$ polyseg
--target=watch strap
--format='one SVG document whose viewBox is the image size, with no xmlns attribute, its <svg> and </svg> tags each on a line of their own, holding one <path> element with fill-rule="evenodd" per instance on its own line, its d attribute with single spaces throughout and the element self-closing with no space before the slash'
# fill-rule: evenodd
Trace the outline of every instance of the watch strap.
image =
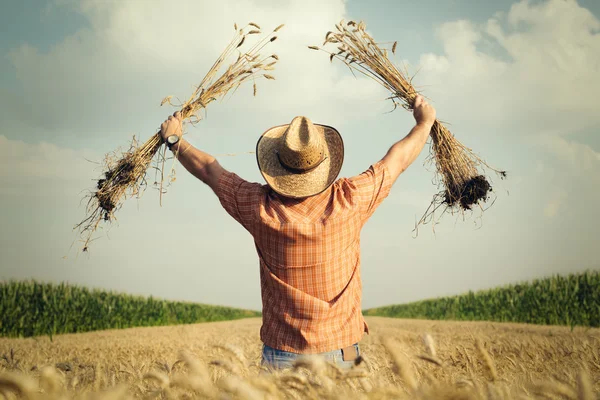
<svg viewBox="0 0 600 400">
<path fill-rule="evenodd" d="M 173 145 L 177 144 L 180 140 L 180 137 L 176 135 L 172 135 L 168 137 L 165 142 L 166 142 L 168 148 L 171 150 Z M 172 136 L 176 136 L 177 137 L 177 141 L 174 143 L 170 143 L 169 138 L 174 137 Z"/>
</svg>

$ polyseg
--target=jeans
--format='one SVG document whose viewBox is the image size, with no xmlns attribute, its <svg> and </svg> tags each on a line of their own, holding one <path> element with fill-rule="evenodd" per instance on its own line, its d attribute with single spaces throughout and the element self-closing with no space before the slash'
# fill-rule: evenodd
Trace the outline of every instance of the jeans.
<svg viewBox="0 0 600 400">
<path fill-rule="evenodd" d="M 342 350 L 340 349 L 328 352 L 315 354 L 300 354 L 279 350 L 263 344 L 261 367 L 267 369 L 279 370 L 293 367 L 294 361 L 302 357 L 315 357 L 315 356 L 324 358 L 326 362 L 331 362 L 339 367 L 343 369 L 349 369 L 354 365 L 354 361 L 344 361 L 343 358 Z M 360 349 L 358 343 L 353 344 L 357 356 L 360 356 Z"/>
</svg>

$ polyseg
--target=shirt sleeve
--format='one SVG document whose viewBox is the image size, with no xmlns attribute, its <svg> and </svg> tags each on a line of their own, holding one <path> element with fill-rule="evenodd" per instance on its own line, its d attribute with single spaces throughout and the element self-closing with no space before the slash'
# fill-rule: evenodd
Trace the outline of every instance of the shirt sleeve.
<svg viewBox="0 0 600 400">
<path fill-rule="evenodd" d="M 264 192 L 263 185 L 256 183 L 247 182 L 234 173 L 225 170 L 220 177 L 217 190 L 217 195 L 222 206 L 233 218 L 252 234 L 254 230 L 254 226 L 256 222 Z"/>
<path fill-rule="evenodd" d="M 373 214 L 377 208 L 389 194 L 393 184 L 390 174 L 382 160 L 372 165 L 364 172 L 349 179 L 353 201 L 357 206 L 362 216 L 363 223 L 367 221 Z"/>
</svg>

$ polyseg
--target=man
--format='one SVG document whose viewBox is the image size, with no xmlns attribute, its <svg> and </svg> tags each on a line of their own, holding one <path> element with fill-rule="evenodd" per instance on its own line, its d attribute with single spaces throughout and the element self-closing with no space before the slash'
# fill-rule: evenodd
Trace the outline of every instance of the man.
<svg viewBox="0 0 600 400">
<path fill-rule="evenodd" d="M 350 367 L 360 354 L 358 342 L 369 329 L 361 314 L 360 231 L 365 223 L 388 194 L 397 177 L 416 159 L 424 146 L 436 117 L 436 111 L 420 96 L 416 96 L 413 113 L 416 123 L 408 135 L 391 147 L 382 159 L 357 177 L 337 179 L 344 157 L 343 141 L 335 128 L 313 123 L 306 117 L 297 117 L 289 124 L 268 129 L 258 140 L 256 153 L 259 168 L 268 185 L 250 183 L 223 168 L 212 156 L 197 149 L 182 138 L 181 117 L 177 112 L 161 125 L 161 135 L 184 167 L 193 175 L 212 188 L 224 209 L 253 236 L 260 264 L 263 323 L 259 334 L 263 343 L 262 366 L 278 369 L 290 367 L 298 356 L 318 354 L 343 367 Z"/>
</svg>

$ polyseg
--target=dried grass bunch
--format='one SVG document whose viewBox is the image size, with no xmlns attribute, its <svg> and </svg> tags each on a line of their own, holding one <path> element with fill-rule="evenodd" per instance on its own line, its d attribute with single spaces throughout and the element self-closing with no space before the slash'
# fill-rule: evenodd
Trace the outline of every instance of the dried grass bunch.
<svg viewBox="0 0 600 400">
<path fill-rule="evenodd" d="M 163 193 L 164 171 L 166 151 L 160 154 L 159 149 L 164 145 L 159 132 L 140 145 L 135 138 L 126 152 L 117 151 L 106 155 L 103 165 L 104 170 L 103 177 L 98 180 L 96 188 L 87 195 L 86 217 L 74 227 L 81 233 L 83 244 L 83 251 L 87 251 L 92 235 L 103 221 L 110 222 L 115 219 L 115 211 L 119 209 L 127 198 L 139 197 L 147 185 L 147 176 L 149 171 L 153 170 L 161 176 L 153 183 L 160 189 L 161 198 Z M 224 97 L 227 93 L 233 90 L 232 95 L 243 82 L 252 82 L 254 97 L 257 93 L 256 80 L 261 79 L 275 80 L 274 77 L 264 72 L 272 70 L 280 57 L 274 54 L 263 57 L 260 53 L 265 46 L 277 39 L 276 33 L 284 26 L 280 25 L 243 53 L 240 49 L 252 36 L 261 34 L 260 26 L 252 22 L 240 29 L 234 24 L 235 33 L 233 38 L 192 94 L 184 103 L 176 105 L 172 103 L 172 96 L 165 97 L 160 105 L 167 103 L 179 108 L 183 120 L 193 124 L 201 120 L 200 110 L 205 109 L 212 102 Z M 226 61 L 237 51 L 237 59 L 219 76 L 217 75 Z M 155 165 L 151 166 L 154 159 Z"/>
<path fill-rule="evenodd" d="M 494 171 L 502 178 L 506 177 L 506 172 L 494 169 L 456 139 L 448 129 L 437 119 L 431 130 L 432 144 L 430 150 L 430 155 L 427 162 L 435 162 L 437 185 L 443 184 L 443 190 L 434 196 L 431 204 L 417 225 L 424 223 L 433 218 L 435 211 L 442 206 L 451 211 L 457 210 L 461 211 L 470 210 L 477 205 L 488 200 L 492 191 L 489 178 L 485 174 L 484 168 Z M 329 45 L 337 47 L 334 51 L 329 51 L 317 46 L 308 46 L 314 50 L 322 50 L 329 53 L 331 62 L 335 58 L 347 65 L 352 73 L 356 71 L 376 81 L 391 92 L 390 98 L 394 104 L 394 110 L 399 106 L 411 111 L 418 92 L 413 86 L 411 80 L 406 72 L 402 72 L 389 60 L 387 49 L 382 49 L 366 31 L 366 23 L 350 21 L 346 23 L 342 20 L 336 27 L 336 32 L 327 32 L 323 46 Z M 397 42 L 393 42 L 391 49 L 392 53 L 396 52 Z"/>
</svg>

